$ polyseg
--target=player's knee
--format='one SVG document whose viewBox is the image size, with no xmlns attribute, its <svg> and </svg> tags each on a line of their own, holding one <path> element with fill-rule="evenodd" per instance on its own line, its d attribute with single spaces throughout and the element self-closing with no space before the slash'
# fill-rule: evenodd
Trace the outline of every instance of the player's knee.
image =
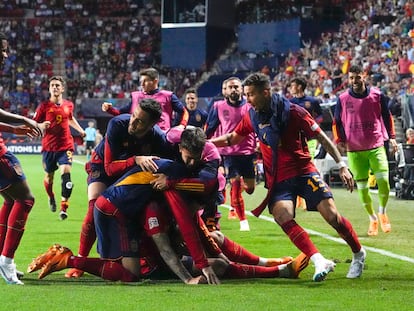
<svg viewBox="0 0 414 311">
<path fill-rule="evenodd" d="M 31 198 L 28 198 L 24 200 L 24 205 L 23 203 L 26 212 L 29 213 L 31 210 L 33 206 L 35 201 L 34 197 L 29 197 Z"/>
<path fill-rule="evenodd" d="M 62 197 L 67 198 L 69 198 L 71 195 L 73 187 L 73 184 L 71 180 L 71 176 L 70 173 L 65 173 L 61 175 L 62 183 Z"/>
</svg>

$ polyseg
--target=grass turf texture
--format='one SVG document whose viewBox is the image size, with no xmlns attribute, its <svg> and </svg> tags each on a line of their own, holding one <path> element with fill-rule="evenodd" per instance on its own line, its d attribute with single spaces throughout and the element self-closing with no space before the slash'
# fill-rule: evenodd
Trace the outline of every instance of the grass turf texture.
<svg viewBox="0 0 414 311">
<path fill-rule="evenodd" d="M 362 244 L 369 248 L 365 271 L 360 279 L 350 280 L 345 278 L 351 258 L 350 249 L 336 240 L 330 240 L 318 233 L 334 238 L 338 235 L 318 214 L 297 210 L 297 222 L 310 231 L 312 239 L 323 254 L 337 262 L 337 267 L 324 283 L 315 283 L 311 281 L 314 269 L 311 265 L 302 272 L 299 279 L 266 279 L 222 280 L 221 286 L 187 286 L 177 281 L 147 282 L 136 284 L 123 284 L 115 282 L 107 282 L 88 274 L 78 280 L 69 280 L 63 277 L 66 270 L 54 273 L 42 280 L 37 280 L 37 272 L 24 275 L 24 286 L 10 286 L 0 279 L 0 310 L 200 310 L 386 310 L 393 308 L 400 310 L 412 310 L 414 303 L 414 233 L 413 225 L 414 202 L 398 200 L 391 196 L 389 203 L 389 213 L 393 231 L 387 235 L 380 231 L 378 237 L 368 237 L 366 233 L 368 226 L 368 216 L 359 203 L 357 193 L 348 194 L 344 189 L 333 188 L 339 211 L 349 219 L 360 236 Z M 77 157 L 72 170 L 72 179 L 75 185 L 68 212 L 69 218 L 64 221 L 59 220 L 58 212 L 53 213 L 49 210 L 47 197 L 43 185 L 43 172 L 40 155 L 18 155 L 36 200 L 28 221 L 25 234 L 15 257 L 18 269 L 24 272 L 33 258 L 56 242 L 69 247 L 77 253 L 80 227 L 87 208 L 86 177 L 83 167 L 84 157 Z M 251 232 L 240 232 L 238 220 L 227 220 L 228 209 L 222 207 L 221 229 L 224 233 L 253 252 L 264 257 L 295 256 L 299 253 L 278 226 L 270 221 L 248 216 Z M 260 184 L 254 194 L 244 196 L 248 210 L 253 209 L 264 196 L 264 190 Z M 55 180 L 55 197 L 60 198 L 60 178 L 58 171 Z M 93 249 L 91 256 L 98 256 Z M 378 199 L 373 195 L 376 204 Z M 389 257 L 395 255 L 399 258 Z"/>
</svg>

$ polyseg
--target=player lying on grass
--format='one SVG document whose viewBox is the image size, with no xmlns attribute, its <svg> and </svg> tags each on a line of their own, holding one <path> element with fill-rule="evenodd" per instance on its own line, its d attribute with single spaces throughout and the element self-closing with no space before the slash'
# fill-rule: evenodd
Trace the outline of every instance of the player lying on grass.
<svg viewBox="0 0 414 311">
<path fill-rule="evenodd" d="M 136 276 L 126 269 L 119 260 L 111 261 L 93 258 L 74 256 L 69 248 L 56 244 L 51 246 L 48 251 L 34 259 L 28 268 L 28 272 L 33 272 L 40 269 L 39 280 L 53 272 L 68 268 L 76 268 L 110 281 L 136 282 L 143 278 L 157 280 L 179 278 L 186 284 L 198 284 L 207 282 L 201 271 L 195 267 L 191 257 L 187 256 L 188 252 L 183 244 L 176 227 L 168 228 L 171 223 L 168 216 L 168 211 L 153 202 L 146 207 L 142 217 L 146 234 L 140 241 L 141 256 L 139 259 L 140 275 Z M 224 278 L 272 278 L 276 277 L 289 278 L 297 278 L 300 272 L 307 267 L 309 259 L 302 253 L 292 261 L 292 257 L 272 258 L 264 258 L 253 254 L 225 236 L 220 231 L 211 233 L 218 245 L 219 249 L 230 260 L 214 257 L 208 257 L 209 263 L 217 275 Z M 180 266 L 178 275 L 176 269 L 170 269 L 171 265 Z M 178 264 L 174 261 L 180 256 L 176 253 L 183 253 Z M 170 257 L 165 260 L 166 253 Z M 161 244 L 161 252 L 159 250 Z"/>
</svg>

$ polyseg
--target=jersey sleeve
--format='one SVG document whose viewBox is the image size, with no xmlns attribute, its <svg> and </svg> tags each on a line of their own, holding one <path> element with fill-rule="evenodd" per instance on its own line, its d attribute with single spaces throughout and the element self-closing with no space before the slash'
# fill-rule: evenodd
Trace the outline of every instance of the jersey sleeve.
<svg viewBox="0 0 414 311">
<path fill-rule="evenodd" d="M 304 108 L 297 105 L 292 105 L 291 108 L 290 118 L 289 122 L 294 122 L 300 125 L 298 128 L 300 128 L 308 139 L 312 139 L 316 137 L 321 131 L 321 129 L 318 124 L 308 111 Z"/>
<path fill-rule="evenodd" d="M 171 102 L 172 108 L 175 113 L 175 117 L 173 121 L 173 126 L 182 125 L 185 127 L 187 125 L 189 118 L 189 114 L 183 103 L 179 100 L 177 96 L 173 93 L 171 96 Z"/>
<path fill-rule="evenodd" d="M 390 139 L 395 139 L 396 137 L 395 131 L 394 122 L 393 118 L 388 106 L 389 99 L 385 95 L 381 93 L 380 101 L 381 105 L 381 112 L 384 124 Z"/>
<path fill-rule="evenodd" d="M 333 139 L 335 143 L 346 142 L 346 137 L 345 132 L 341 118 L 342 110 L 342 104 L 340 100 L 340 98 L 338 98 L 335 109 L 334 114 L 334 116 L 332 126 Z"/>
<path fill-rule="evenodd" d="M 207 138 L 211 138 L 219 124 L 218 114 L 218 110 L 216 104 L 213 104 L 208 114 L 205 126 L 205 131 Z"/>
<path fill-rule="evenodd" d="M 44 105 L 42 102 L 37 108 L 33 117 L 33 121 L 34 120 L 39 123 L 44 122 L 45 120 L 45 114 Z"/>
<path fill-rule="evenodd" d="M 247 136 L 253 132 L 254 132 L 254 129 L 252 125 L 249 113 L 246 113 L 235 128 L 234 131 L 236 133 L 241 136 Z"/>
<path fill-rule="evenodd" d="M 130 157 L 124 160 L 121 160 L 120 157 L 123 148 L 122 143 L 119 139 L 120 128 L 113 118 L 108 125 L 107 133 L 105 138 L 104 153 L 104 166 L 106 173 L 110 176 L 119 176 L 129 168 L 135 166 L 135 157 Z"/>
</svg>

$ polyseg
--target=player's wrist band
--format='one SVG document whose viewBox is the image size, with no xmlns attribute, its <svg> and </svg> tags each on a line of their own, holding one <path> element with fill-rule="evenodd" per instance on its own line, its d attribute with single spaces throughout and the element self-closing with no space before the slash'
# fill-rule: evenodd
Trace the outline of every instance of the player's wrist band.
<svg viewBox="0 0 414 311">
<path fill-rule="evenodd" d="M 339 169 L 346 167 L 347 167 L 347 164 L 343 161 L 341 161 L 337 163 Z"/>
</svg>

